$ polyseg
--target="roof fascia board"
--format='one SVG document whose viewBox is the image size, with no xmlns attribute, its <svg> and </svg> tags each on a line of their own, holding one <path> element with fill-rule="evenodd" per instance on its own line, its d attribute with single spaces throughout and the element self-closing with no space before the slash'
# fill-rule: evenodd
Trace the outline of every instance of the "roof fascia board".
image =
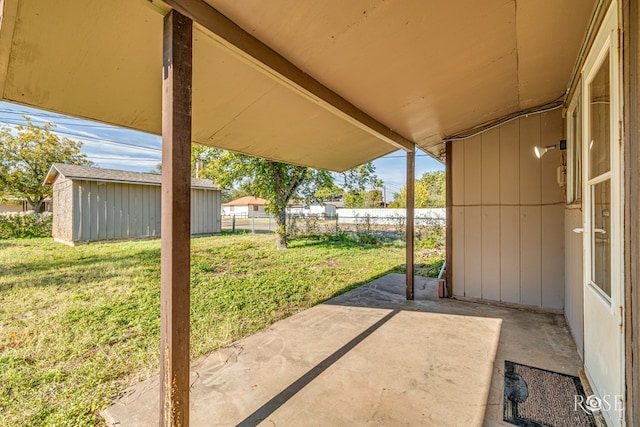
<svg viewBox="0 0 640 427">
<path fill-rule="evenodd" d="M 167 4 L 211 32 L 214 39 L 254 68 L 295 91 L 325 109 L 349 122 L 359 128 L 396 147 L 408 151 L 413 151 L 415 146 L 413 142 L 398 134 L 361 110 L 333 91 L 319 82 L 272 49 L 248 33 L 217 10 L 201 0 L 162 0 Z"/>
<path fill-rule="evenodd" d="M 129 184 L 140 185 L 157 186 L 161 186 L 160 182 L 157 183 L 141 181 L 136 181 L 116 180 L 86 177 L 80 176 L 66 176 L 60 173 L 55 173 L 54 178 L 49 182 L 45 179 L 44 185 L 52 185 L 58 175 L 62 176 L 67 179 L 73 181 L 84 181 L 91 182 L 108 183 Z M 220 188 L 216 187 L 209 187 L 197 185 L 192 183 L 191 189 L 197 189 L 215 191 L 220 191 Z"/>
<path fill-rule="evenodd" d="M 139 181 L 111 180 L 107 179 L 92 178 L 82 177 L 67 176 L 64 178 L 74 181 L 83 181 L 105 183 L 132 184 L 136 185 L 161 186 L 161 183 L 158 183 Z M 219 188 L 212 187 L 208 187 L 200 186 L 192 184 L 191 187 L 193 189 L 197 189 L 215 191 L 220 191 Z"/>
<path fill-rule="evenodd" d="M 42 185 L 52 185 L 54 181 L 55 181 L 59 173 L 58 169 L 55 166 L 55 164 L 52 164 L 49 169 L 49 170 L 42 183 Z"/>
</svg>

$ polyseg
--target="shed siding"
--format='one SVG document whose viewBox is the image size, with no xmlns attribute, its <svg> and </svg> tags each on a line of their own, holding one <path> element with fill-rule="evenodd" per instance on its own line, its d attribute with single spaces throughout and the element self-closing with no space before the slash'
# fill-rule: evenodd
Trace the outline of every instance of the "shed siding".
<svg viewBox="0 0 640 427">
<path fill-rule="evenodd" d="M 202 235 L 219 233 L 220 229 L 218 225 L 220 222 L 219 218 L 220 214 L 220 204 L 216 204 L 217 200 L 216 195 L 217 191 L 206 191 L 198 189 L 193 189 L 191 199 L 192 216 L 191 219 L 191 235 Z"/>
<path fill-rule="evenodd" d="M 72 184 L 73 185 L 72 189 L 71 202 L 73 206 L 73 211 L 71 220 L 72 234 L 72 238 L 69 240 L 64 240 L 70 242 L 74 242 L 78 240 L 78 236 L 81 234 L 81 230 L 82 224 L 80 219 L 80 203 L 81 199 L 80 186 L 77 181 L 73 181 Z M 55 182 L 54 184 L 54 192 L 55 190 Z"/>
<path fill-rule="evenodd" d="M 73 182 L 67 179 L 62 179 L 53 191 L 53 203 L 55 207 L 53 213 L 52 236 L 58 240 L 69 241 L 73 239 L 73 206 L 72 202 Z"/>
<path fill-rule="evenodd" d="M 216 222 L 215 229 L 216 233 L 221 233 L 222 213 L 220 207 L 221 207 L 222 201 L 221 196 L 221 192 L 219 191 L 215 191 L 214 194 L 214 214 L 216 217 Z"/>
<path fill-rule="evenodd" d="M 115 203 L 116 195 L 120 195 L 120 192 L 116 190 L 116 184 L 112 183 L 106 183 L 106 225 L 105 223 L 106 238 L 107 240 L 111 240 L 115 239 Z"/>
<path fill-rule="evenodd" d="M 126 184 L 123 184 L 121 190 L 121 204 L 122 208 L 121 213 L 121 232 L 120 237 L 127 236 L 129 235 L 130 225 L 130 220 L 129 197 L 129 189 L 130 185 Z"/>
<path fill-rule="evenodd" d="M 555 144 L 563 137 L 561 112 L 558 110 L 517 119 L 475 137 L 454 142 L 452 151 L 453 240 L 452 249 L 453 293 L 458 296 L 528 305 L 552 309 L 562 309 L 564 305 L 564 199 L 562 190 L 556 182 L 556 168 L 561 165 L 561 153 L 557 150 L 550 151 L 539 161 L 533 154 L 533 146 Z"/>
<path fill-rule="evenodd" d="M 59 176 L 54 183 L 54 237 L 65 242 L 74 243 L 155 237 L 160 236 L 161 218 L 161 187 L 157 185 L 149 185 L 79 180 L 72 180 Z M 220 190 L 192 189 L 192 234 L 202 235 L 219 233 L 221 229 L 220 206 Z"/>
</svg>

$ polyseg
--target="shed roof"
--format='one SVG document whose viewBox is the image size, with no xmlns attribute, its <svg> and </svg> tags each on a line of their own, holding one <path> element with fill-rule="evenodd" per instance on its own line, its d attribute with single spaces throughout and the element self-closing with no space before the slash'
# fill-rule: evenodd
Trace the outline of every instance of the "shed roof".
<svg viewBox="0 0 640 427">
<path fill-rule="evenodd" d="M 103 181 L 134 184 L 153 185 L 161 185 L 161 174 L 135 172 L 112 169 L 99 168 L 88 166 L 74 165 L 58 163 L 54 163 L 51 167 L 47 175 L 44 180 L 44 185 L 52 185 L 56 178 L 60 175 L 73 180 Z M 192 188 L 219 190 L 219 187 L 209 180 L 192 178 L 191 183 Z"/>
<path fill-rule="evenodd" d="M 193 140 L 199 143 L 284 162 L 341 171 L 389 153 L 404 143 L 416 144 L 437 156 L 442 139 L 487 122 L 561 99 L 567 88 L 597 0 L 560 0 L 406 1 L 360 0 L 347 1 L 251 0 L 66 0 L 62 2 L 5 0 L 0 30 L 0 99 L 152 133 L 161 134 L 162 55 L 163 17 L 172 6 L 202 17 L 193 30 Z"/>
<path fill-rule="evenodd" d="M 255 205 L 265 205 L 269 202 L 262 198 L 251 196 L 246 196 L 231 201 L 226 203 L 222 204 L 222 206 L 234 206 Z"/>
</svg>

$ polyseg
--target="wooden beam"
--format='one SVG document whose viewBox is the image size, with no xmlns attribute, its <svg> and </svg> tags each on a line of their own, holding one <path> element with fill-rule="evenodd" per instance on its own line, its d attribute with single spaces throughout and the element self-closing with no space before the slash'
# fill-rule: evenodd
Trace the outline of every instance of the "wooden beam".
<svg viewBox="0 0 640 427">
<path fill-rule="evenodd" d="M 448 140 L 445 144 L 446 158 L 446 164 L 445 168 L 446 178 L 446 258 L 446 281 L 447 295 L 450 299 L 453 294 L 453 266 L 452 262 L 453 258 L 453 231 L 452 227 L 453 209 L 453 192 L 452 155 L 453 151 L 452 146 L 453 142 Z"/>
<path fill-rule="evenodd" d="M 192 87 L 192 20 L 175 11 L 169 11 L 164 20 L 163 54 L 162 133 L 161 284 L 160 424 L 164 426 L 189 426 L 190 288 L 190 218 L 191 180 L 190 176 Z"/>
<path fill-rule="evenodd" d="M 407 187 L 406 196 L 406 300 L 414 300 L 414 220 L 415 214 L 414 207 L 415 203 L 414 198 L 415 174 L 415 151 L 411 151 L 407 153 L 407 172 L 406 183 Z"/>
<path fill-rule="evenodd" d="M 241 28 L 203 0 L 163 0 L 170 6 L 211 32 L 214 39 L 261 72 L 304 96 L 319 105 L 361 129 L 398 148 L 408 151 L 414 151 L 414 143 L 406 139 L 364 112 L 319 82 L 265 44 Z"/>
<path fill-rule="evenodd" d="M 625 192 L 624 215 L 624 251 L 625 281 L 624 285 L 625 317 L 625 408 L 626 426 L 640 425 L 640 260 L 640 118 L 640 102 L 638 98 L 640 67 L 640 11 L 637 1 L 624 0 L 622 4 L 623 26 L 623 56 L 624 119 L 624 184 Z"/>
</svg>

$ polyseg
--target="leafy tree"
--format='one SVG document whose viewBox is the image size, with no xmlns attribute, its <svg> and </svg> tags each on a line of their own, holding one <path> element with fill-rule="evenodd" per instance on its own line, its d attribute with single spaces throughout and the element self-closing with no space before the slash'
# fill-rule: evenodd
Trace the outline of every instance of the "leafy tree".
<svg viewBox="0 0 640 427">
<path fill-rule="evenodd" d="M 306 167 L 292 165 L 221 150 L 204 148 L 206 149 L 192 151 L 194 162 L 200 161 L 204 164 L 200 170 L 200 176 L 209 178 L 223 187 L 230 187 L 234 184 L 248 180 L 252 183 L 251 187 L 255 191 L 254 195 L 264 198 L 269 201 L 266 210 L 275 216 L 277 225 L 276 232 L 276 248 L 281 249 L 287 249 L 286 230 L 286 207 L 290 199 L 300 192 L 308 192 L 313 188 L 313 192 L 325 182 L 331 182 L 331 173 L 324 171 L 316 171 Z"/>
<path fill-rule="evenodd" d="M 446 175 L 445 171 L 425 172 L 420 179 L 416 180 L 414 189 L 415 195 L 415 208 L 442 208 L 446 206 Z M 399 193 L 394 194 L 394 201 L 390 203 L 390 207 L 401 208 L 406 208 L 406 184 Z"/>
<path fill-rule="evenodd" d="M 236 186 L 227 191 L 228 195 L 228 200 L 222 200 L 225 202 L 237 199 L 242 197 L 255 195 L 256 193 L 253 182 L 249 179 L 245 179 Z"/>
<path fill-rule="evenodd" d="M 359 190 L 351 190 L 346 192 L 343 199 L 346 208 L 381 208 L 383 201 L 382 193 L 379 189 L 374 189 L 369 191 Z"/>
<path fill-rule="evenodd" d="M 315 200 L 320 202 L 327 201 L 332 201 L 343 197 L 344 189 L 334 183 L 328 186 L 324 186 L 318 189 L 314 195 Z"/>
<path fill-rule="evenodd" d="M 370 162 L 347 171 L 342 174 L 344 181 L 344 188 L 348 190 L 356 190 L 363 191 L 368 187 L 372 187 L 376 188 L 382 186 L 382 181 L 375 175 L 375 166 Z"/>
<path fill-rule="evenodd" d="M 445 171 L 436 171 L 424 173 L 420 180 L 426 188 L 428 192 L 428 197 L 426 207 L 431 208 L 442 208 L 446 206 L 446 175 Z"/>
<path fill-rule="evenodd" d="M 429 193 L 427 187 L 419 180 L 414 183 L 414 208 L 426 208 L 428 203 Z M 399 193 L 395 193 L 393 202 L 391 202 L 389 206 L 393 208 L 406 208 L 406 189 L 407 191 L 406 184 Z"/>
<path fill-rule="evenodd" d="M 365 208 L 380 208 L 383 204 L 383 194 L 381 190 L 378 189 L 374 189 L 367 192 L 365 198 Z"/>
<path fill-rule="evenodd" d="M 85 155 L 80 153 L 82 142 L 60 137 L 53 132 L 56 124 L 46 123 L 41 126 L 33 124 L 28 116 L 23 116 L 27 124 L 12 127 L 4 126 L 0 128 L 0 197 L 14 196 L 26 199 L 31 209 L 37 212 L 42 211 L 45 199 L 52 194 L 52 187 L 41 185 L 52 163 L 61 163 L 85 165 L 91 165 Z"/>
<path fill-rule="evenodd" d="M 378 190 L 373 190 L 367 191 L 366 187 L 378 187 L 382 186 L 382 181 L 378 179 L 375 173 L 375 166 L 370 162 L 345 172 L 343 175 L 344 179 L 344 185 L 347 190 L 344 195 L 344 199 L 345 207 L 354 208 L 372 208 L 379 207 L 382 202 L 382 193 Z"/>
<path fill-rule="evenodd" d="M 364 192 L 357 190 L 351 190 L 344 193 L 343 199 L 345 208 L 364 208 Z"/>
<path fill-rule="evenodd" d="M 287 249 L 286 207 L 291 199 L 298 198 L 308 201 L 318 200 L 317 196 L 335 192 L 334 176 L 331 172 L 293 165 L 202 146 L 194 145 L 192 149 L 192 166 L 197 165 L 200 161 L 199 174 L 201 178 L 209 178 L 223 187 L 231 188 L 236 184 L 248 183 L 247 188 L 252 190 L 254 196 L 259 196 L 269 201 L 265 209 L 275 216 L 277 225 L 276 232 L 276 248 L 281 249 Z M 376 180 L 374 165 L 365 165 L 343 174 L 346 185 L 352 186 L 364 186 L 372 180 Z"/>
</svg>

